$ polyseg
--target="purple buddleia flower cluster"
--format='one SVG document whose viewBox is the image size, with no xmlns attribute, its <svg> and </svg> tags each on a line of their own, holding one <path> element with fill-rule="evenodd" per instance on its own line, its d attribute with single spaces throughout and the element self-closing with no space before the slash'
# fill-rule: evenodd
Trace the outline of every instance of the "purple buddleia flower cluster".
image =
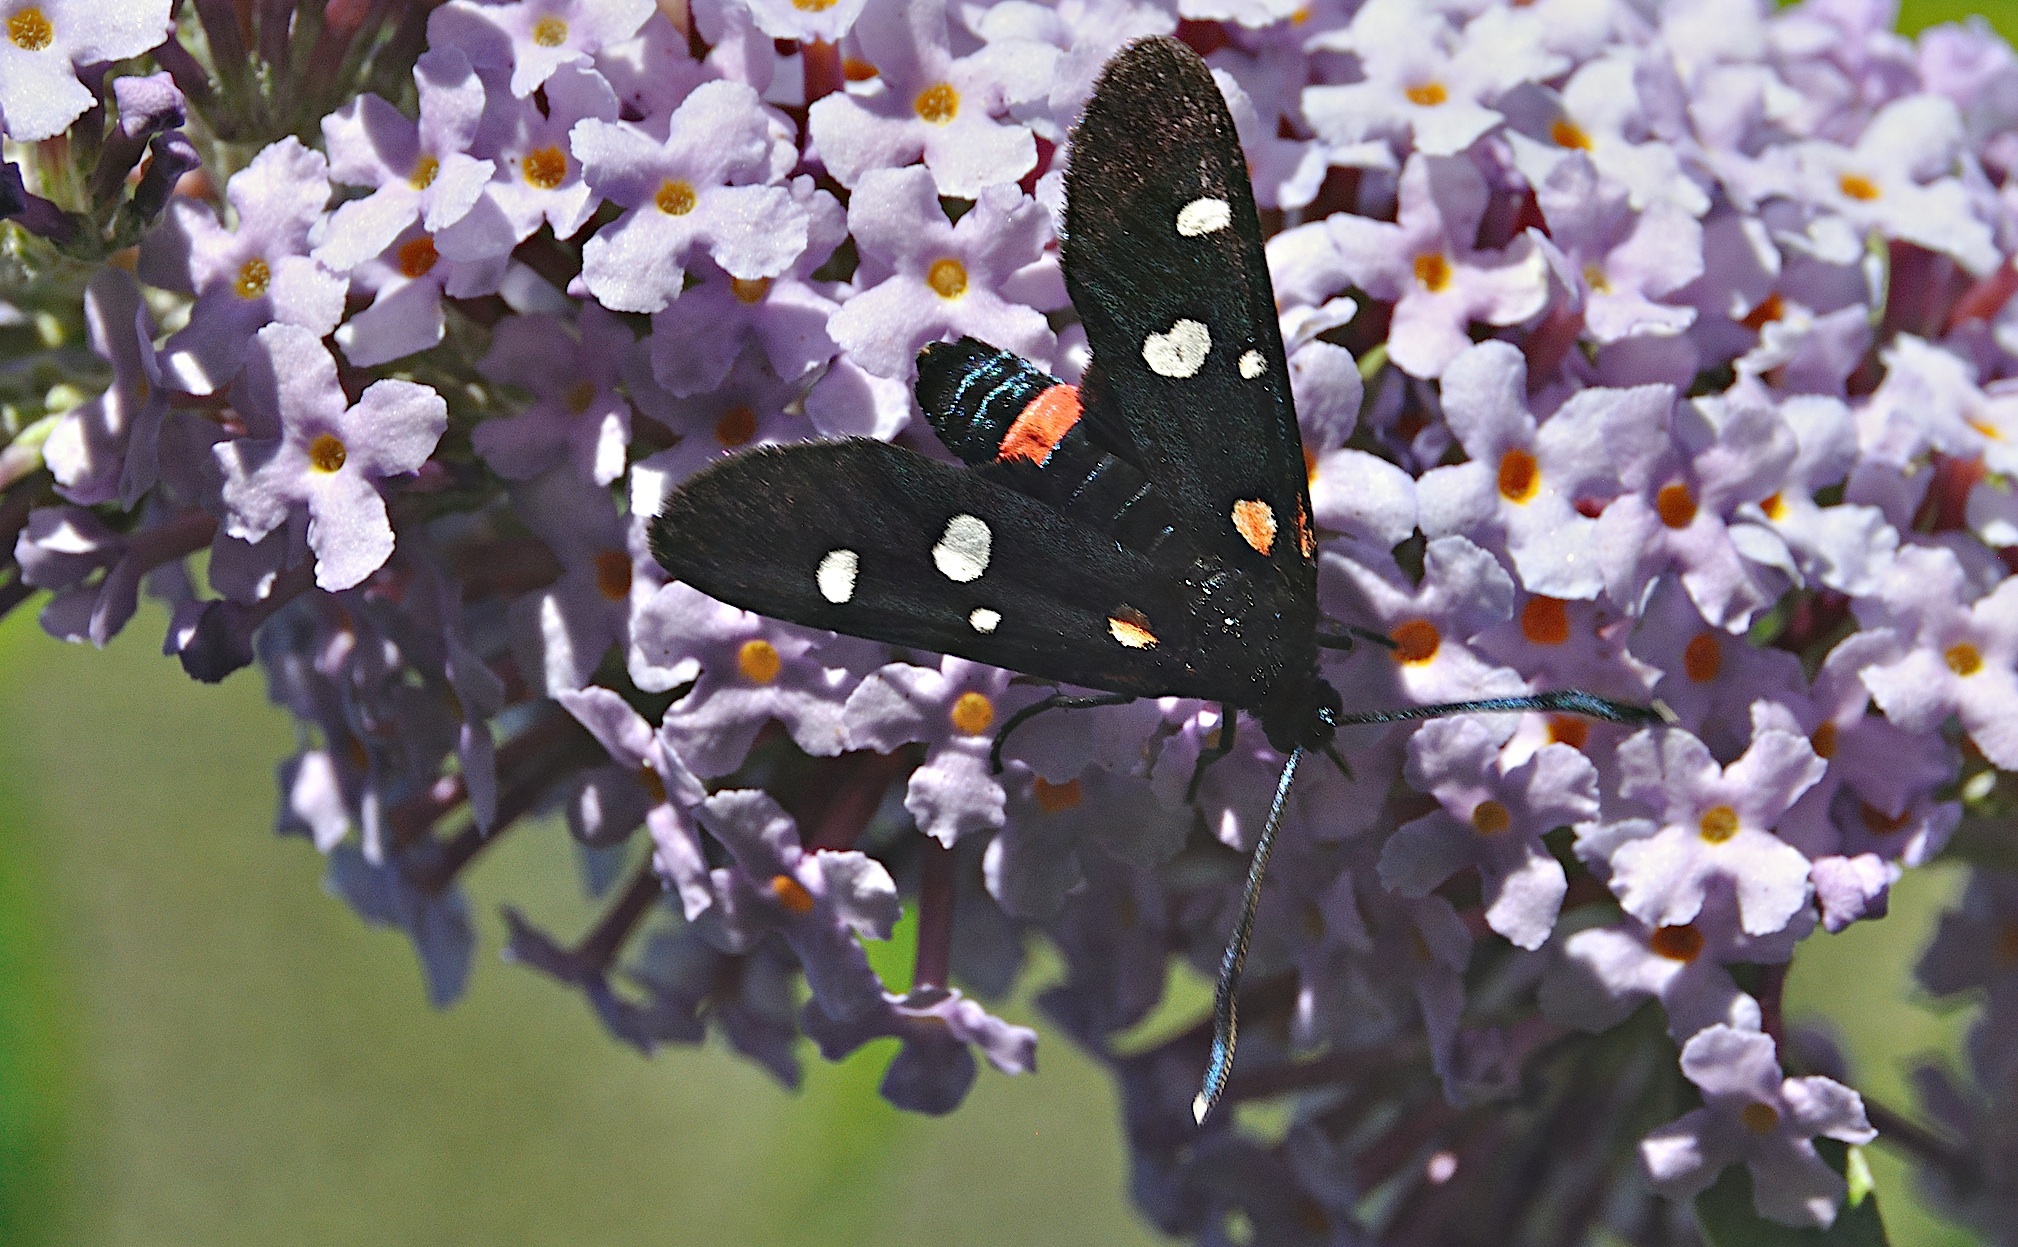
<svg viewBox="0 0 2018 1247">
<path fill-rule="evenodd" d="M 1915 1157 L 1939 1205 L 2009 1243 L 2018 1203 L 2018 714 L 2018 55 L 1981 21 L 1900 37 L 1886 0 L 1448 0 L 541 0 L 171 6 L 168 0 L 8 0 L 0 20 L 0 613 L 25 604 L 54 636 L 103 646 L 151 595 L 169 614 L 165 653 L 202 681 L 257 665 L 303 741 L 280 771 L 278 827 L 326 853 L 331 891 L 414 942 L 431 1000 L 453 1002 L 476 955 L 464 875 L 488 844 L 530 826 L 571 834 L 602 918 L 569 938 L 509 914 L 508 956 L 579 990 L 616 1038 L 643 1051 L 719 1037 L 792 1087 L 805 1060 L 897 1038 L 882 1093 L 907 1110 L 952 1112 L 979 1074 L 1034 1070 L 1038 1033 L 992 1014 L 1041 938 L 1063 964 L 1040 1009 L 1116 1077 L 1139 1207 L 1163 1231 L 1208 1243 L 1692 1242 L 1687 1203 L 1743 1161 L 1759 1218 L 1817 1228 L 1845 1215 L 1844 1146 L 1883 1138 Z M 1292 789 L 1246 967 L 1239 1059 L 1219 1114 L 1192 1121 L 1211 1023 L 1153 1027 L 1174 964 L 1214 974 L 1282 760 L 1252 730 L 1187 793 L 1194 765 L 1228 730 L 1218 708 L 1174 698 L 1036 717 L 991 767 L 994 732 L 1049 690 L 1011 673 L 754 616 L 670 581 L 647 552 L 645 524 L 692 474 L 749 446 L 866 435 L 943 457 L 910 394 L 922 345 L 972 334 L 1072 381 L 1089 358 L 1059 268 L 1059 214 L 1072 125 L 1102 64 L 1131 38 L 1172 32 L 1205 55 L 1238 123 L 1256 186 L 1309 470 L 1323 612 L 1392 642 L 1323 658 L 1350 711 L 1573 688 L 1669 710 L 1665 727 L 1508 713 L 1346 731 L 1347 771 L 1308 763 Z M 1900 873 L 1946 855 L 1976 872 L 1921 964 L 1926 989 L 1987 999 L 1961 1067 L 1923 1070 L 1924 1121 L 1865 1101 L 1782 1028 L 1781 987 L 1803 941 L 1881 917 Z M 908 982 L 885 981 L 864 952 L 910 916 L 918 950 Z"/>
</svg>

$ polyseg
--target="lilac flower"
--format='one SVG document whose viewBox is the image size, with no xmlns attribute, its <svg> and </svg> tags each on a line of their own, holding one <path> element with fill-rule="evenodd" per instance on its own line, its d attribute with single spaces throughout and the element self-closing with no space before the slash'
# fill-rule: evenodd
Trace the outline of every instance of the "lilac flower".
<svg viewBox="0 0 2018 1247">
<path fill-rule="evenodd" d="M 475 935 L 466 898 L 457 888 L 437 893 L 415 885 L 399 863 L 374 864 L 355 846 L 342 845 L 329 855 L 324 888 L 348 903 L 366 922 L 403 929 L 419 955 L 429 1002 L 439 1009 L 458 1001 L 466 989 L 475 949 Z"/>
<path fill-rule="evenodd" d="M 1766 935 L 1783 929 L 1807 901 L 1808 859 L 1773 833 L 1772 825 L 1822 774 L 1826 766 L 1801 736 L 1775 729 L 1758 731 L 1746 753 L 1728 767 L 1719 767 L 1699 738 L 1679 729 L 1649 729 L 1628 738 L 1619 749 L 1622 796 L 1656 809 L 1657 818 L 1580 826 L 1576 846 L 1580 859 L 1607 864 L 1612 888 L 1626 912 L 1651 925 L 1678 925 L 1695 920 L 1714 881 L 1727 883 L 1735 889 L 1742 928 L 1748 935 Z"/>
<path fill-rule="evenodd" d="M 1433 702 L 1520 692 L 1518 676 L 1481 660 L 1467 647 L 1467 641 L 1512 614 L 1513 587 L 1510 578 L 1491 555 L 1461 536 L 1432 540 L 1425 551 L 1421 583 L 1411 586 L 1390 559 L 1386 566 L 1327 549 L 1320 556 L 1320 602 L 1332 617 L 1381 623 L 1397 645 L 1390 655 L 1396 683 L 1410 701 Z"/>
<path fill-rule="evenodd" d="M 1709 209 L 1712 201 L 1685 160 L 1692 145 L 1685 141 L 1672 70 L 1653 57 L 1620 48 L 1580 65 L 1555 99 L 1538 93 L 1501 105 L 1516 117 L 1509 139 L 1515 161 L 1533 188 L 1547 186 L 1562 163 L 1584 157 L 1606 181 L 1625 187 L 1630 207 L 1643 213 L 1663 204 L 1700 219 Z"/>
<path fill-rule="evenodd" d="M 667 711 L 663 725 L 667 741 L 700 776 L 726 775 L 739 766 L 761 727 L 774 718 L 782 722 L 800 748 L 816 756 L 832 756 L 849 747 L 843 709 L 849 693 L 878 662 L 876 646 L 771 621 L 713 601 L 677 581 L 657 591 L 633 617 L 633 638 L 648 664 L 664 670 L 662 688 L 693 681 L 690 691 Z"/>
<path fill-rule="evenodd" d="M 1551 231 L 1543 246 L 1564 285 L 1578 296 L 1586 329 L 1601 344 L 1636 335 L 1674 336 L 1695 320 L 1695 308 L 1658 301 L 1698 278 L 1704 270 L 1702 229 L 1697 221 L 1679 208 L 1659 202 L 1636 214 L 1629 209 L 1624 188 L 1601 179 L 1592 163 L 1580 152 L 1557 164 L 1545 182 L 1536 187 L 1537 201 Z"/>
<path fill-rule="evenodd" d="M 1734 964 L 1783 964 L 1792 957 L 1796 945 L 1814 930 L 1813 913 L 1801 914 L 1779 932 L 1750 936 L 1741 928 L 1735 890 L 1723 883 L 1709 890 L 1701 910 L 1687 923 L 1652 926 L 1629 917 L 1612 925 L 1582 929 L 1561 942 L 1559 958 L 1540 988 L 1539 1001 L 1547 1016 L 1589 1030 L 1605 1030 L 1620 1023 L 1648 998 L 1659 1000 L 1670 1036 L 1680 1044 L 1710 1026 L 1722 1025 L 1741 1031 L 1759 1031 L 1763 1017 L 1757 1000 L 1739 988 L 1728 967 Z"/>
<path fill-rule="evenodd" d="M 394 239 L 384 254 L 362 262 L 349 273 L 356 290 L 373 294 L 372 304 L 339 327 L 334 335 L 347 360 L 356 367 L 370 367 L 404 357 L 437 345 L 445 335 L 442 296 L 468 298 L 497 292 L 506 275 L 511 239 L 508 234 L 493 237 L 494 249 L 461 259 L 442 254 L 434 238 L 416 223 Z"/>
<path fill-rule="evenodd" d="M 928 342 L 965 334 L 1046 364 L 1057 342 L 1043 315 L 1024 300 L 1041 290 L 1046 307 L 1063 301 L 1043 255 L 1051 230 L 1048 213 L 1014 186 L 991 186 L 979 192 L 977 204 L 956 224 L 948 223 L 927 171 L 909 168 L 868 172 L 859 181 L 849 206 L 849 225 L 864 261 L 856 279 L 861 290 L 829 318 L 828 333 L 865 368 L 886 378 L 909 379 L 918 350 Z"/>
<path fill-rule="evenodd" d="M 1512 768 L 1502 764 L 1500 739 L 1475 717 L 1427 723 L 1411 737 L 1407 775 L 1411 785 L 1436 797 L 1443 809 L 1400 827 L 1383 847 L 1379 867 L 1382 883 L 1408 896 L 1424 896 L 1458 870 L 1475 865 L 1482 881 L 1488 925 L 1519 947 L 1536 949 L 1550 937 L 1568 885 L 1563 869 L 1541 840 L 1553 828 L 1583 821 L 1597 814 L 1596 772 L 1589 760 L 1568 745 L 1549 744 Z"/>
<path fill-rule="evenodd" d="M 1530 414 L 1525 400 L 1527 369 L 1517 348 L 1490 341 L 1468 349 L 1445 368 L 1442 387 L 1445 418 L 1471 461 L 1425 472 L 1417 486 L 1423 532 L 1430 537 L 1500 531 L 1523 585 L 1534 592 L 1570 600 L 1594 598 L 1603 586 L 1599 522 L 1584 512 L 1623 493 L 1617 465 L 1662 450 L 1674 393 L 1665 386 L 1581 390 L 1543 423 Z"/>
<path fill-rule="evenodd" d="M 1463 158 L 1416 155 L 1402 169 L 1397 220 L 1392 224 L 1344 214 L 1329 218 L 1329 227 L 1349 278 L 1374 298 L 1395 302 L 1388 352 L 1396 365 L 1414 376 L 1435 377 L 1470 344 L 1465 331 L 1474 320 L 1496 325 L 1513 325 L 1542 310 L 1548 297 L 1545 259 L 1525 235 L 1501 250 L 1480 250 L 1475 243 L 1487 203 L 1487 186 L 1475 166 Z"/>
<path fill-rule="evenodd" d="M 1002 827 L 1007 797 L 999 778 L 990 772 L 989 755 L 995 728 L 1039 694 L 1026 688 L 1011 688 L 1010 673 L 946 655 L 936 669 L 895 662 L 870 675 L 850 694 L 843 717 L 850 748 L 868 748 L 887 753 L 909 742 L 926 744 L 925 761 L 912 773 L 904 803 L 922 831 L 949 847 L 965 835 Z"/>
<path fill-rule="evenodd" d="M 1702 1091 L 1706 1105 L 1649 1134 L 1640 1151 L 1650 1180 L 1665 1193 L 1682 1199 L 1703 1191 L 1727 1165 L 1742 1158 L 1752 1173 L 1755 1205 L 1761 1215 L 1788 1225 L 1826 1227 L 1833 1224 L 1845 1190 L 1844 1180 L 1816 1154 L 1811 1140 L 1819 1135 L 1855 1144 L 1869 1143 L 1876 1135 L 1867 1122 L 1861 1096 L 1825 1077 L 1784 1078 L 1771 1036 L 1718 1025 L 1705 1030 L 1687 1042 L 1681 1056 L 1683 1073 Z"/>
<path fill-rule="evenodd" d="M 1950 713 L 1958 716 L 1975 745 L 1998 766 L 2018 766 L 2018 640 L 2018 581 L 2003 580 L 1995 591 L 1970 601 L 1961 563 L 1946 549 L 1922 546 L 1901 550 L 1879 589 L 1876 614 L 1911 642 L 1903 657 L 1867 667 L 1862 677 L 1887 717 L 1907 732 L 1932 732 Z"/>
<path fill-rule="evenodd" d="M 1748 744 L 1751 708 L 1757 699 L 1796 695 L 1804 684 L 1798 657 L 1783 650 L 1756 647 L 1705 620 L 1678 579 L 1663 578 L 1652 593 L 1629 645 L 1633 655 L 1660 673 L 1651 693 L 1672 711 L 1679 725 L 1703 738 L 1717 757 L 1736 757 Z"/>
<path fill-rule="evenodd" d="M 1855 428 L 1850 410 L 1837 399 L 1820 396 L 1796 396 L 1780 404 L 1780 415 L 1796 438 L 1797 452 L 1786 472 L 1781 488 L 1758 504 L 1759 516 L 1787 545 L 1801 574 L 1840 592 L 1862 597 L 1874 591 L 1899 539 L 1878 508 L 1847 503 L 1824 507 L 1814 501 L 1818 491 L 1845 481 L 1858 457 Z"/>
<path fill-rule="evenodd" d="M 233 229 L 225 229 L 208 206 L 177 197 L 160 225 L 142 245 L 138 275 L 149 284 L 197 295 L 187 326 L 172 336 L 163 351 L 164 370 L 176 377 L 179 387 L 199 394 L 221 391 L 236 375 L 250 339 L 263 325 L 276 322 L 301 326 L 317 337 L 327 336 L 342 317 L 347 282 L 308 256 L 310 231 L 321 218 L 330 193 L 324 157 L 289 137 L 268 146 L 226 184 L 226 198 L 236 219 Z"/>
<path fill-rule="evenodd" d="M 508 614 L 520 668 L 530 678 L 538 677 L 550 696 L 585 686 L 612 647 L 627 649 L 634 585 L 626 522 L 619 515 L 610 493 L 562 466 L 513 489 L 513 506 L 562 567 L 560 577 L 511 603 Z"/>
<path fill-rule="evenodd" d="M 571 127 L 583 120 L 617 121 L 619 103 L 608 81 L 589 67 L 561 66 L 541 88 L 547 105 L 544 112 L 530 101 L 488 101 L 491 107 L 503 110 L 504 120 L 486 121 L 474 148 L 496 166 L 485 194 L 509 222 L 515 238 L 522 241 L 545 223 L 559 240 L 572 237 L 590 219 L 598 200 L 583 177 L 580 162 L 571 152 Z"/>
<path fill-rule="evenodd" d="M 654 800 L 644 816 L 655 846 L 654 861 L 661 873 L 676 886 L 689 922 L 713 905 L 716 897 L 696 827 L 694 811 L 706 800 L 706 790 L 654 729 L 613 690 L 591 686 L 556 694 L 556 700 L 601 743 L 619 765 L 628 768 Z"/>
<path fill-rule="evenodd" d="M 459 44 L 478 64 L 508 64 L 511 69 L 510 90 L 515 97 L 528 97 L 563 65 L 580 65 L 604 46 L 630 39 L 653 13 L 652 0 L 519 0 L 513 3 L 479 5 L 468 0 L 454 0 L 429 17 L 429 37 L 436 45 Z"/>
<path fill-rule="evenodd" d="M 1036 774 L 1011 790 L 1001 831 L 990 840 L 982 864 L 988 892 L 1010 915 L 1046 922 L 1055 918 L 1071 893 L 1087 884 L 1086 857 L 1102 853 L 1146 869 L 1161 865 L 1182 849 L 1190 821 L 1182 810 L 1164 804 L 1146 782 L 1092 766 L 1076 777 L 1055 784 Z"/>
<path fill-rule="evenodd" d="M 429 387 L 395 380 L 373 382 L 356 405 L 350 406 L 337 380 L 335 361 L 308 330 L 278 323 L 261 330 L 253 340 L 245 375 L 233 391 L 233 403 L 247 420 L 249 435 L 218 444 L 216 456 L 223 473 L 227 532 L 255 542 L 283 524 L 298 506 L 309 514 L 308 542 L 315 553 L 317 584 L 330 591 L 353 587 L 383 564 L 394 548 L 394 538 L 378 482 L 386 477 L 416 471 L 432 452 L 447 425 L 446 403 Z"/>
<path fill-rule="evenodd" d="M 94 352 L 112 364 L 113 381 L 100 396 L 65 413 L 44 443 L 42 454 L 64 497 L 83 506 L 117 499 L 128 508 L 153 484 L 156 442 L 167 407 L 161 361 L 154 348 L 155 325 L 130 274 L 109 267 L 93 277 L 85 291 L 84 308 L 88 339 Z"/>
<path fill-rule="evenodd" d="M 618 387 L 619 368 L 635 340 L 621 319 L 593 303 L 584 306 L 573 333 L 549 316 L 535 315 L 510 318 L 493 329 L 491 351 L 477 367 L 490 379 L 524 386 L 537 400 L 517 415 L 487 420 L 472 430 L 472 445 L 496 473 L 510 480 L 526 480 L 548 469 L 563 454 L 579 477 L 606 487 L 624 471 L 633 411 Z"/>
<path fill-rule="evenodd" d="M 1018 181 L 1036 165 L 1036 142 L 1027 127 L 997 119 L 1007 106 L 1040 97 L 1049 87 L 1054 51 L 1030 40 L 999 40 L 964 58 L 952 55 L 944 0 L 917 0 L 903 5 L 881 5 L 865 10 L 855 25 L 855 37 L 877 77 L 860 88 L 835 93 L 813 103 L 808 120 L 811 143 L 835 178 L 851 190 L 871 171 L 905 165 L 922 158 L 940 194 L 974 199 L 985 186 Z"/>
<path fill-rule="evenodd" d="M 171 0 L 136 0 L 132 3 L 108 5 L 91 0 L 40 0 L 36 5 L 14 6 L 5 19 L 5 38 L 0 40 L 0 129 L 14 142 L 36 142 L 59 134 L 96 102 L 96 93 L 77 79 L 78 68 L 122 60 L 147 52 L 171 33 Z"/>
<path fill-rule="evenodd" d="M 1771 408 L 1701 399 L 1675 407 L 1672 419 L 1673 445 L 1652 456 L 1636 457 L 1619 464 L 1619 478 L 1628 491 L 1606 505 L 1596 530 L 1607 595 L 1629 609 L 1643 601 L 1656 575 L 1674 571 L 1706 619 L 1735 633 L 1772 601 L 1793 567 L 1784 544 L 1766 528 L 1726 523 L 1741 503 L 1762 503 L 1780 488 L 1798 447 L 1793 434 Z"/>
<path fill-rule="evenodd" d="M 994 1068 L 1010 1075 L 1035 1071 L 1036 1032 L 992 1017 L 981 1005 L 951 988 L 917 990 L 907 996 L 884 995 L 880 1007 L 855 1017 L 839 1019 L 829 1016 L 817 999 L 807 1005 L 802 1024 L 828 1060 L 839 1060 L 872 1039 L 894 1035 L 903 1045 L 887 1068 L 879 1088 L 883 1097 L 897 1107 L 939 1116 L 958 1108 L 978 1073 L 971 1049 L 978 1046 Z"/>
<path fill-rule="evenodd" d="M 748 10 L 758 29 L 770 38 L 805 43 L 816 41 L 836 43 L 849 33 L 865 9 L 868 0 L 832 0 L 825 4 L 806 4 L 788 0 L 748 0 Z"/>
<path fill-rule="evenodd" d="M 811 177 L 800 177 L 791 184 L 792 197 L 808 214 L 808 247 L 785 271 L 772 278 L 742 280 L 707 265 L 699 280 L 653 317 L 652 368 L 658 383 L 680 397 L 718 389 L 747 342 L 757 342 L 776 375 L 794 382 L 833 358 L 838 348 L 828 334 L 828 321 L 837 308 L 835 284 L 812 277 L 848 233 L 844 210 L 832 195 L 813 188 Z"/>
<path fill-rule="evenodd" d="M 111 531 L 90 511 L 73 507 L 44 507 L 30 513 L 12 551 L 24 584 L 53 592 L 39 619 L 46 631 L 64 641 L 88 641 L 102 648 L 135 614 L 141 579 L 169 562 L 186 557 L 209 543 L 216 519 L 200 509 L 160 519 L 124 534 Z"/>
<path fill-rule="evenodd" d="M 374 188 L 369 195 L 344 202 L 332 213 L 314 258 L 338 272 L 347 272 L 384 251 L 417 221 L 444 255 L 465 259 L 489 249 L 481 236 L 481 222 L 471 222 L 473 228 L 456 231 L 482 195 L 495 165 L 468 154 L 484 111 L 484 88 L 465 55 L 453 49 L 437 49 L 422 56 L 413 69 L 419 97 L 419 122 L 410 121 L 376 95 L 361 96 L 322 123 L 332 179 L 341 184 Z"/>
<path fill-rule="evenodd" d="M 656 312 L 680 295 L 686 265 L 704 252 L 733 277 L 753 281 L 779 275 L 806 249 L 808 214 L 777 181 L 790 166 L 789 145 L 779 140 L 754 91 L 740 83 L 710 82 L 695 89 L 671 116 L 668 137 L 662 142 L 627 124 L 585 118 L 570 132 L 573 151 L 592 190 L 627 211 L 592 237 L 584 248 L 582 279 L 589 293 L 611 310 Z"/>
<path fill-rule="evenodd" d="M 803 850 L 795 823 L 769 795 L 756 790 L 726 790 L 705 798 L 696 812 L 702 826 L 728 850 L 735 866 L 714 871 L 715 887 L 724 907 L 722 921 L 734 949 L 746 948 L 773 930 L 789 944 L 803 966 L 815 1009 L 828 1018 L 846 1022 L 874 1012 L 883 1000 L 881 985 L 859 942 L 861 938 L 888 939 L 901 910 L 894 883 L 882 864 L 858 851 Z"/>
</svg>

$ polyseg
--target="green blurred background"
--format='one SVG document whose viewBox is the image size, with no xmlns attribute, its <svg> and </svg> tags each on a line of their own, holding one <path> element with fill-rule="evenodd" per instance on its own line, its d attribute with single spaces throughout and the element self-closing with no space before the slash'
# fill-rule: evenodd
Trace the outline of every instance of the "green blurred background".
<svg viewBox="0 0 2018 1247">
<path fill-rule="evenodd" d="M 0 1243 L 12 1247 L 191 1244 L 771 1244 L 1033 1242 L 1124 1247 L 1157 1239 L 1132 1213 L 1112 1086 L 1059 1035 L 1044 1035 L 1038 1076 L 1011 1080 L 985 1070 L 965 1108 L 943 1121 L 895 1113 L 874 1092 L 892 1044 L 873 1045 L 837 1067 L 810 1058 L 805 1088 L 790 1094 L 715 1045 L 644 1058 L 608 1040 L 578 997 L 523 969 L 499 964 L 499 904 L 508 899 L 566 938 L 591 917 L 562 830 L 548 825 L 511 835 L 468 876 L 482 944 L 470 994 L 447 1013 L 428 1008 L 406 939 L 365 925 L 320 889 L 320 859 L 304 841 L 273 838 L 274 768 L 295 737 L 251 671 L 214 688 L 195 685 L 157 651 L 164 619 L 149 609 L 103 654 L 42 635 L 31 606 L 0 622 Z M 1894 1107 L 1911 1108 L 1903 1074 L 1915 1054 L 1956 1051 L 1967 1014 L 1933 1015 L 1911 989 L 1910 965 L 1961 872 L 1946 867 L 1908 875 L 1889 919 L 1804 945 L 1790 982 L 1790 1020 L 1828 1016 L 1856 1062 L 1859 1087 Z M 1971 1243 L 1916 1204 L 1904 1166 L 1877 1147 L 1873 1163 L 1894 1244 Z M 1906 3 L 1901 24 L 1910 31 L 1984 6 Z M 1986 10 L 2007 34 L 2018 30 L 2017 1 Z"/>
</svg>

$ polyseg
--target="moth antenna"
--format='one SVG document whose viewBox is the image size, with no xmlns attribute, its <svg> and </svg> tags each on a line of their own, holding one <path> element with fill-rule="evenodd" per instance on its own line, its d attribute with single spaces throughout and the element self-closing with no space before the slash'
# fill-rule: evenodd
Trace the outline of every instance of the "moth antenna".
<svg viewBox="0 0 2018 1247">
<path fill-rule="evenodd" d="M 1300 746 L 1292 751 L 1285 762 L 1267 819 L 1253 852 L 1236 925 L 1225 952 L 1215 990 L 1213 1042 L 1202 1086 L 1193 1103 L 1194 1120 L 1201 1125 L 1225 1089 L 1232 1066 L 1237 1038 L 1237 991 L 1255 919 L 1261 885 L 1286 806 L 1286 799 L 1305 749 Z"/>
<path fill-rule="evenodd" d="M 1626 725 L 1655 725 L 1673 721 L 1673 712 L 1660 704 L 1650 706 L 1614 700 L 1578 690 L 1558 690 L 1538 694 L 1484 699 L 1399 708 L 1392 710 L 1336 715 L 1333 721 L 1336 726 L 1371 725 L 1436 718 L 1471 713 L 1542 711 L 1570 712 Z"/>
</svg>

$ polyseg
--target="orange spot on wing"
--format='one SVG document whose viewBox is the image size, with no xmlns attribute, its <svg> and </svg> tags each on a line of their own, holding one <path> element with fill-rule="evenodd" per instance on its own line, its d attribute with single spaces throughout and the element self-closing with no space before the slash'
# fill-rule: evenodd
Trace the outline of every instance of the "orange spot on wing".
<svg viewBox="0 0 2018 1247">
<path fill-rule="evenodd" d="M 1041 391 L 1018 415 L 1003 438 L 997 457 L 999 461 L 1026 460 L 1041 467 L 1048 459 L 1057 445 L 1080 419 L 1082 408 L 1077 387 L 1060 383 Z"/>
<path fill-rule="evenodd" d="M 1277 526 L 1272 508 L 1265 501 L 1251 499 L 1236 501 L 1231 510 L 1232 523 L 1245 542 L 1258 553 L 1267 556 L 1272 552 Z"/>
</svg>

